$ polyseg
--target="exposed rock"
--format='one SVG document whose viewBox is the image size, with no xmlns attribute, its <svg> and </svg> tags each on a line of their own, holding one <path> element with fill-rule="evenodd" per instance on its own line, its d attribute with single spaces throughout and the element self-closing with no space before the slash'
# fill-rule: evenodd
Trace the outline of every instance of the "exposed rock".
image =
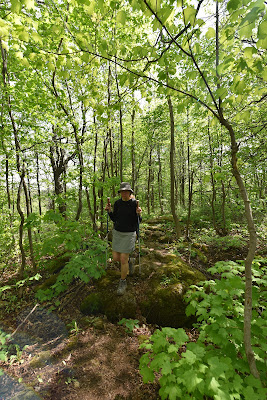
<svg viewBox="0 0 267 400">
<path fill-rule="evenodd" d="M 139 318 L 140 312 L 147 322 L 163 326 L 179 327 L 190 326 L 192 323 L 192 319 L 187 317 L 185 313 L 186 305 L 183 298 L 190 285 L 194 284 L 206 278 L 199 271 L 195 271 L 177 256 L 166 251 L 157 250 L 153 252 L 153 260 L 150 255 L 142 259 L 141 277 L 137 275 L 132 278 L 128 278 L 128 285 L 126 293 L 122 297 L 117 296 L 116 291 L 120 275 L 119 271 L 111 270 L 107 270 L 107 274 L 98 281 L 94 283 L 94 289 L 84 300 L 81 306 L 81 310 L 84 314 L 89 315 L 105 314 L 108 319 L 112 322 L 117 322 L 122 318 Z"/>
</svg>

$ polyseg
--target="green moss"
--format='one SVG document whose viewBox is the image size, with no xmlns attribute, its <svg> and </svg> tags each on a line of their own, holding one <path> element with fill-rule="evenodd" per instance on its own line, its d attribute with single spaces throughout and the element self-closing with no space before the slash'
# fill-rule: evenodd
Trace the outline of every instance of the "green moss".
<svg viewBox="0 0 267 400">
<path fill-rule="evenodd" d="M 30 363 L 31 368 L 41 368 L 46 366 L 49 362 L 51 358 L 51 356 L 50 351 L 44 351 L 38 354 L 39 355 L 34 356 Z"/>
<path fill-rule="evenodd" d="M 40 290 L 44 290 L 49 288 L 56 283 L 56 282 L 58 275 L 58 274 L 50 276 L 48 279 L 47 279 L 40 285 L 36 286 L 35 290 L 37 291 Z"/>
<path fill-rule="evenodd" d="M 92 292 L 94 293 L 90 293 L 84 300 L 81 305 L 80 309 L 83 314 L 90 315 L 95 315 L 99 314 L 103 312 L 103 306 L 102 297 L 100 293 L 98 292 Z"/>
</svg>

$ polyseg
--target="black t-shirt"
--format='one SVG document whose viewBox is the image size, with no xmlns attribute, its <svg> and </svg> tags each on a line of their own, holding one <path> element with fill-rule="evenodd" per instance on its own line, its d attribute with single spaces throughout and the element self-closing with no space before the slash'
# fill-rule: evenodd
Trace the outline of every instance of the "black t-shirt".
<svg viewBox="0 0 267 400">
<path fill-rule="evenodd" d="M 128 201 L 123 201 L 121 198 L 114 203 L 114 208 L 113 212 L 110 212 L 109 215 L 111 219 L 114 223 L 114 227 L 117 231 L 124 232 L 132 232 L 137 231 L 138 227 L 138 216 L 136 212 L 137 204 L 136 199 L 131 199 Z"/>
</svg>

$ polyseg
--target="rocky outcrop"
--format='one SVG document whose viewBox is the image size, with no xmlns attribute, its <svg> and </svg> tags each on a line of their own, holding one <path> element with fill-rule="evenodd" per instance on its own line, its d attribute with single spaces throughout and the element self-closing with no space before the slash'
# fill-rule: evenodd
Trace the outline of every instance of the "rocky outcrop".
<svg viewBox="0 0 267 400">
<path fill-rule="evenodd" d="M 127 291 L 122 297 L 116 295 L 116 291 L 120 275 L 119 270 L 112 269 L 108 269 L 105 276 L 95 282 L 92 290 L 84 300 L 81 305 L 81 310 L 84 314 L 89 315 L 105 314 L 111 322 L 116 322 L 123 318 L 137 318 L 144 317 L 147 323 L 152 323 L 160 326 L 181 327 L 190 326 L 192 323 L 192 319 L 187 317 L 185 312 L 186 304 L 184 300 L 184 296 L 190 285 L 195 284 L 202 280 L 205 280 L 205 276 L 201 272 L 194 270 L 177 256 L 163 249 L 157 249 L 147 248 L 143 251 L 147 254 L 141 258 L 141 274 L 137 273 L 140 267 L 136 266 L 136 273 L 134 277 L 129 277 Z"/>
</svg>

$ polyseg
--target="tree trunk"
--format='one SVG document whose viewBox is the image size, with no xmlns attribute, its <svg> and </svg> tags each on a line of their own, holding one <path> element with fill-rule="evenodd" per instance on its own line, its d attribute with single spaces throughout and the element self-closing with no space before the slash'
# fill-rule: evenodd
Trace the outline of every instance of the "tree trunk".
<svg viewBox="0 0 267 400">
<path fill-rule="evenodd" d="M 23 183 L 24 176 L 22 174 L 18 189 L 17 196 L 17 210 L 20 216 L 19 236 L 19 246 L 21 254 L 21 263 L 18 273 L 19 271 L 19 277 L 22 279 L 26 264 L 26 257 L 23 242 L 23 237 L 24 225 L 25 219 L 24 214 L 21 208 L 21 190 Z"/>
<path fill-rule="evenodd" d="M 211 207 L 212 212 L 212 216 L 213 226 L 217 234 L 220 235 L 219 229 L 216 222 L 215 210 L 216 192 L 216 182 L 214 176 L 214 170 L 213 159 L 214 155 L 213 154 L 213 150 L 211 140 L 210 130 L 209 119 L 208 120 L 208 132 L 209 146 L 210 152 L 209 150 L 210 166 L 210 174 L 212 190 Z"/>
<path fill-rule="evenodd" d="M 110 150 L 110 161 L 111 177 L 115 176 L 114 175 L 114 171 L 113 152 L 113 140 L 112 136 L 111 119 L 110 107 L 111 97 L 111 67 L 109 62 L 108 75 L 108 112 L 109 116 L 108 125 L 108 134 Z M 115 188 L 113 184 L 112 188 L 112 192 L 114 198 L 115 196 Z"/>
<path fill-rule="evenodd" d="M 187 218 L 186 231 L 185 235 L 188 240 L 190 235 L 189 232 L 190 223 L 191 215 L 192 202 L 193 194 L 193 187 L 194 171 L 191 172 L 190 148 L 190 139 L 189 118 L 189 110 L 187 106 L 187 159 L 188 179 L 188 213 Z"/>
<path fill-rule="evenodd" d="M 171 183 L 170 181 L 171 187 L 171 210 L 175 225 L 176 234 L 177 238 L 181 238 L 181 229 L 179 219 L 176 213 L 175 200 L 175 190 L 174 157 L 175 148 L 174 133 L 174 121 L 173 108 L 171 98 L 169 95 L 167 98 L 168 102 L 170 119 L 170 132 L 171 136 L 170 153 L 170 175 Z"/>
<path fill-rule="evenodd" d="M 161 214 L 164 214 L 163 201 L 162 203 L 163 193 L 163 188 L 162 171 L 162 166 L 160 154 L 160 147 L 158 144 L 157 148 L 158 158 L 159 169 L 158 167 L 158 188 L 159 202 Z"/>
<path fill-rule="evenodd" d="M 36 178 L 37 184 L 38 198 L 39 214 L 41 217 L 42 213 L 41 196 L 40 184 L 39 179 L 39 157 L 37 151 L 36 153 Z"/>
<path fill-rule="evenodd" d="M 133 108 L 131 116 L 131 157 L 132 169 L 131 173 L 132 177 L 132 188 L 135 193 L 135 182 L 136 178 L 135 169 L 135 123 L 135 108 Z"/>
<path fill-rule="evenodd" d="M 147 195 L 147 206 L 148 214 L 150 215 L 151 210 L 150 205 L 151 207 L 151 195 L 152 191 L 151 190 L 152 172 L 152 154 L 153 148 L 151 145 L 150 150 L 149 156 L 148 171 L 148 178 Z"/>
<path fill-rule="evenodd" d="M 230 135 L 231 141 L 231 157 L 232 171 L 237 183 L 245 208 L 245 216 L 246 216 L 249 234 L 249 247 L 248 254 L 245 260 L 245 298 L 244 321 L 244 340 L 245 350 L 251 373 L 257 378 L 261 378 L 256 366 L 254 354 L 251 343 L 251 330 L 252 308 L 252 264 L 255 254 L 256 249 L 257 237 L 251 206 L 245 186 L 237 165 L 237 157 L 238 147 L 233 128 L 229 122 L 220 114 L 220 121 L 222 125 L 226 127 Z"/>
<path fill-rule="evenodd" d="M 8 156 L 6 153 L 5 170 L 6 186 L 6 190 L 8 202 L 8 207 L 11 212 L 11 199 L 9 187 L 9 163 Z"/>
<path fill-rule="evenodd" d="M 120 167 L 119 169 L 120 175 L 120 179 L 122 183 L 124 181 L 123 176 L 123 129 L 122 116 L 121 101 L 121 97 L 120 93 L 118 80 L 117 75 L 117 70 L 116 72 L 116 85 L 117 89 L 118 99 L 120 105 L 119 110 L 119 118 L 120 136 L 120 164 L 119 162 Z"/>
</svg>

